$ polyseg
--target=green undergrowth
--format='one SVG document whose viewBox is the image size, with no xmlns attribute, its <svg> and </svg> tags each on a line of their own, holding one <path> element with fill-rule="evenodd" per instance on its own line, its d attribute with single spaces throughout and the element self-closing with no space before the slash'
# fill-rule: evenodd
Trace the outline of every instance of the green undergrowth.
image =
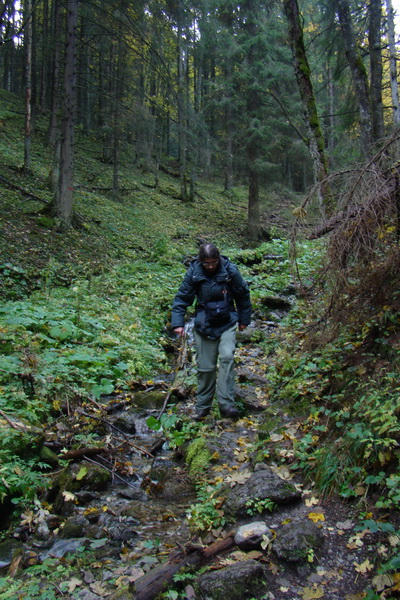
<svg viewBox="0 0 400 600">
<path fill-rule="evenodd" d="M 377 508 L 399 509 L 400 505 L 399 472 L 400 412 L 400 386 L 398 376 L 400 364 L 400 313 L 387 307 L 362 325 L 362 329 L 343 328 L 330 340 L 322 344 L 310 345 L 311 329 L 297 327 L 287 334 L 284 342 L 276 351 L 275 367 L 271 374 L 276 396 L 285 402 L 290 413 L 303 416 L 302 435 L 295 444 L 295 462 L 292 468 L 299 469 L 314 482 L 322 493 L 339 492 L 344 498 L 356 498 L 370 491 L 379 496 L 375 503 Z M 293 313 L 292 317 L 298 324 L 298 317 Z M 303 313 L 304 324 L 307 318 Z"/>
</svg>

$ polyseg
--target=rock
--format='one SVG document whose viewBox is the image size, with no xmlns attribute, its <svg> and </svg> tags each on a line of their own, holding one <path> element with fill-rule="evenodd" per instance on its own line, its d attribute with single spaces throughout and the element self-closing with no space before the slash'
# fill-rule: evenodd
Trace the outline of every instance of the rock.
<svg viewBox="0 0 400 600">
<path fill-rule="evenodd" d="M 305 520 L 286 524 L 278 533 L 272 545 L 273 550 L 277 557 L 292 563 L 297 563 L 306 562 L 311 552 L 318 550 L 324 542 L 324 536 L 320 528 L 315 524 L 309 520 Z"/>
<path fill-rule="evenodd" d="M 260 547 L 264 537 L 266 536 L 271 539 L 272 535 L 271 531 L 263 521 L 256 521 L 239 527 L 234 538 L 236 544 L 240 549 L 249 550 Z"/>
<path fill-rule="evenodd" d="M 270 469 L 267 468 L 253 473 L 249 479 L 242 486 L 237 486 L 228 490 L 228 495 L 224 504 L 224 510 L 227 515 L 240 517 L 247 514 L 247 510 L 246 503 L 250 500 L 263 500 L 268 499 L 279 505 L 291 503 L 300 500 L 301 494 L 292 483 L 282 479 Z"/>
<path fill-rule="evenodd" d="M 67 539 L 70 538 L 80 538 L 85 537 L 86 531 L 90 524 L 88 520 L 82 515 L 80 515 L 73 517 L 69 518 L 65 523 L 61 532 L 60 533 L 60 537 Z"/>
<path fill-rule="evenodd" d="M 22 544 L 19 542 L 11 539 L 7 539 L 0 543 L 0 569 L 4 569 L 10 566 L 14 553 L 22 551 Z"/>
<path fill-rule="evenodd" d="M 73 463 L 67 466 L 60 474 L 55 482 L 55 488 L 59 490 L 54 504 L 55 510 L 59 513 L 70 513 L 73 506 L 72 502 L 67 502 L 64 493 L 69 492 L 73 494 L 82 490 L 95 491 L 100 491 L 106 488 L 111 479 L 110 473 L 100 465 L 94 464 L 87 461 L 83 461 L 79 463 Z"/>
<path fill-rule="evenodd" d="M 262 305 L 266 307 L 271 309 L 275 309 L 290 310 L 292 306 L 291 302 L 287 298 L 283 298 L 279 296 L 275 296 L 269 295 L 270 296 L 265 296 L 260 299 Z"/>
<path fill-rule="evenodd" d="M 131 434 L 136 434 L 136 420 L 137 416 L 133 413 L 127 412 L 122 412 L 117 415 L 115 421 L 114 419 L 113 425 L 120 431 Z"/>
<path fill-rule="evenodd" d="M 204 574 L 198 581 L 198 585 L 202 600 L 249 600 L 255 596 L 259 591 L 261 582 L 265 579 L 265 572 L 263 567 L 256 560 L 249 560 L 247 561 L 239 562 L 219 570 Z"/>
<path fill-rule="evenodd" d="M 50 557 L 61 558 L 65 556 L 70 553 L 75 554 L 79 548 L 88 547 L 89 543 L 90 543 L 88 539 L 84 538 L 80 538 L 76 539 L 70 538 L 72 539 L 57 539 L 51 547 L 40 554 L 40 560 L 44 560 Z"/>
</svg>

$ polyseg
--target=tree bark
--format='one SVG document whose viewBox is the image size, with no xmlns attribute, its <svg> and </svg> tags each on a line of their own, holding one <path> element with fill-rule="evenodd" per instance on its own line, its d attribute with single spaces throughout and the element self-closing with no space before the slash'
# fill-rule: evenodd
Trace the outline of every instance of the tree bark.
<svg viewBox="0 0 400 600">
<path fill-rule="evenodd" d="M 373 138 L 376 143 L 384 138 L 384 122 L 383 111 L 382 88 L 382 74 L 383 70 L 382 63 L 381 34 L 382 9 L 381 4 L 381 0 L 370 0 L 369 11 L 369 30 L 368 34 L 370 57 L 370 88 Z"/>
<path fill-rule="evenodd" d="M 328 165 L 325 153 L 325 145 L 323 133 L 320 124 L 316 102 L 311 77 L 311 73 L 305 48 L 300 13 L 297 0 L 284 0 L 283 5 L 289 28 L 289 40 L 292 52 L 296 77 L 304 109 L 305 121 L 308 132 L 308 145 L 313 163 L 314 179 L 316 183 L 321 183 L 326 179 L 328 171 Z M 320 208 L 323 215 L 329 215 L 333 211 L 331 191 L 324 185 L 318 187 L 318 195 Z"/>
<path fill-rule="evenodd" d="M 392 4 L 392 0 L 386 0 L 388 29 L 389 44 L 390 60 L 390 74 L 391 90 L 393 114 L 393 120 L 395 127 L 400 126 L 400 114 L 399 97 L 397 77 L 397 57 L 395 37 L 394 12 Z"/>
<path fill-rule="evenodd" d="M 53 25 L 53 35 L 54 57 L 52 67 L 52 74 L 51 81 L 52 85 L 51 92 L 51 103 L 48 136 L 49 144 L 54 147 L 56 145 L 58 120 L 59 98 L 60 69 L 61 41 L 61 30 L 60 7 L 60 0 L 53 0 L 53 13 L 52 17 Z M 57 150 L 57 155 L 59 158 L 59 153 Z"/>
<path fill-rule="evenodd" d="M 24 39 L 25 53 L 25 126 L 24 151 L 24 171 L 30 172 L 31 168 L 31 106 L 32 84 L 32 5 L 31 0 L 25 0 L 25 9 L 24 13 L 25 23 Z"/>
<path fill-rule="evenodd" d="M 344 44 L 346 57 L 351 71 L 359 109 L 361 148 L 362 153 L 366 158 L 371 154 L 373 138 L 372 133 L 372 119 L 370 105 L 370 101 L 368 79 L 367 71 L 358 50 L 352 22 L 350 7 L 348 0 L 334 0 L 335 9 L 337 13 L 339 21 Z"/>
<path fill-rule="evenodd" d="M 67 29 L 66 52 L 64 79 L 64 113 L 62 127 L 60 155 L 60 168 L 58 188 L 55 198 L 53 215 L 60 220 L 61 228 L 67 228 L 71 226 L 73 213 L 73 165 L 75 122 L 76 102 L 76 53 L 78 9 L 78 0 L 68 0 L 67 9 Z"/>
</svg>

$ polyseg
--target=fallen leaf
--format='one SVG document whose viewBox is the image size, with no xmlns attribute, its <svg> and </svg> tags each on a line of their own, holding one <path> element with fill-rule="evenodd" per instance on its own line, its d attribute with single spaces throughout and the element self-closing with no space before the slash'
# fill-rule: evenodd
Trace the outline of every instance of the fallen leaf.
<svg viewBox="0 0 400 600">
<path fill-rule="evenodd" d="M 91 584 L 90 583 L 89 587 L 91 590 L 91 591 L 100 596 L 104 596 L 105 595 L 107 590 L 101 582 L 95 582 Z"/>
<path fill-rule="evenodd" d="M 322 588 L 321 587 L 317 587 L 313 588 L 305 587 L 300 593 L 301 597 L 302 596 L 303 600 L 312 600 L 322 598 L 324 597 L 324 592 Z"/>
<path fill-rule="evenodd" d="M 79 481 L 83 479 L 86 475 L 88 471 L 87 467 L 83 467 L 85 466 L 81 467 L 76 476 L 76 480 Z"/>
<path fill-rule="evenodd" d="M 71 593 L 78 587 L 82 585 L 82 580 L 74 577 L 72 579 L 66 582 L 65 582 L 68 586 L 68 592 Z"/>
<path fill-rule="evenodd" d="M 319 522 L 320 521 L 325 521 L 325 517 L 323 513 L 322 513 L 313 512 L 308 514 L 308 518 L 314 522 L 315 523 Z"/>
<path fill-rule="evenodd" d="M 272 433 L 270 436 L 270 441 L 274 442 L 278 442 L 284 440 L 284 436 L 281 434 L 276 434 Z"/>
<path fill-rule="evenodd" d="M 393 547 L 397 546 L 400 542 L 400 537 L 396 535 L 390 535 L 388 538 L 388 540 L 391 546 Z"/>
<path fill-rule="evenodd" d="M 76 497 L 72 492 L 64 491 L 62 494 L 65 501 L 68 502 L 72 501 L 76 501 L 77 498 Z"/>
<path fill-rule="evenodd" d="M 375 590 L 379 592 L 383 591 L 385 588 L 390 587 L 393 585 L 394 581 L 390 574 L 380 574 L 375 576 L 372 580 L 372 584 Z"/>
<path fill-rule="evenodd" d="M 353 528 L 354 527 L 354 523 L 350 520 L 348 519 L 342 522 L 337 522 L 336 525 L 337 528 L 343 530 L 348 530 Z"/>
<path fill-rule="evenodd" d="M 370 559 L 366 559 L 363 563 L 359 564 L 355 562 L 353 562 L 354 567 L 355 565 L 355 570 L 359 573 L 364 574 L 370 571 L 374 568 L 374 565 L 368 560 Z"/>
<path fill-rule="evenodd" d="M 278 475 L 281 479 L 285 480 L 289 480 L 293 478 L 294 475 L 286 465 L 282 465 L 278 467 L 271 467 L 271 470 Z"/>
<path fill-rule="evenodd" d="M 311 507 L 315 505 L 319 504 L 319 499 L 314 497 L 312 497 L 310 498 L 305 500 L 305 504 L 307 507 Z"/>
</svg>

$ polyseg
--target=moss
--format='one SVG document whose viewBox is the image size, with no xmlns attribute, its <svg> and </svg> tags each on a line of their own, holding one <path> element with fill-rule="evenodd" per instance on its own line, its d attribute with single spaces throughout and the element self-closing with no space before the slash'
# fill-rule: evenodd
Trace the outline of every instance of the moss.
<svg viewBox="0 0 400 600">
<path fill-rule="evenodd" d="M 196 479 L 203 474 L 211 460 L 211 454 L 207 446 L 206 441 L 202 438 L 196 438 L 190 445 L 187 452 L 186 458 L 186 462 L 189 467 L 189 473 L 192 478 Z"/>
</svg>

